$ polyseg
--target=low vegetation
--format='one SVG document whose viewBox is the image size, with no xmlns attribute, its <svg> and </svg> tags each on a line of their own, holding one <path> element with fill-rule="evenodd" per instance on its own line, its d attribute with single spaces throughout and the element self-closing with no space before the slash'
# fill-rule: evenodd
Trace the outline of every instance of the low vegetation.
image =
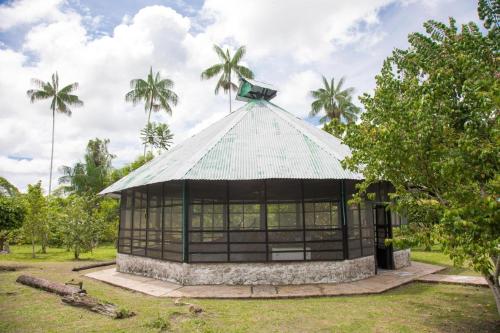
<svg viewBox="0 0 500 333">
<path fill-rule="evenodd" d="M 72 332 L 77 331 L 110 332 L 277 332 L 460 332 L 498 332 L 500 325 L 493 297 L 487 288 L 413 283 L 379 295 L 351 297 L 332 297 L 280 300 L 186 300 L 180 305 L 176 305 L 172 299 L 152 297 L 108 285 L 85 277 L 85 274 L 93 270 L 72 273 L 71 269 L 79 262 L 72 259 L 72 253 L 62 249 L 49 248 L 43 257 L 31 258 L 30 246 L 11 246 L 12 254 L 0 255 L 0 266 L 20 266 L 17 271 L 0 271 L 0 332 Z M 14 280 L 21 274 L 28 274 L 59 282 L 82 281 L 89 294 L 116 304 L 122 308 L 135 312 L 136 316 L 121 320 L 114 320 L 85 310 L 64 305 L 58 296 L 17 284 Z M 441 253 L 413 250 L 413 257 L 439 265 L 451 265 L 450 259 Z M 96 248 L 93 253 L 83 254 L 82 258 L 89 260 L 113 260 L 116 249 L 111 245 Z M 203 313 L 197 315 L 190 313 L 187 302 L 203 307 Z M 458 273 L 453 268 L 449 268 L 448 273 Z M 468 272 L 464 267 L 460 273 Z"/>
</svg>

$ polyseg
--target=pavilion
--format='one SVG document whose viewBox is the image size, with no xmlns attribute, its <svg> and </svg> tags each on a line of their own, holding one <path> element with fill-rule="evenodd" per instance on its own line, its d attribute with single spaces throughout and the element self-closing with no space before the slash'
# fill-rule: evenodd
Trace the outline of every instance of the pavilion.
<svg viewBox="0 0 500 333">
<path fill-rule="evenodd" d="M 344 282 L 358 280 L 376 274 L 377 268 L 392 269 L 409 265 L 409 250 L 396 251 L 383 240 L 392 236 L 392 227 L 400 223 L 400 218 L 386 209 L 391 184 L 379 183 L 370 190 L 376 193 L 376 200 L 355 204 L 348 203 L 364 175 L 344 169 L 340 163 L 351 152 L 340 140 L 270 102 L 277 92 L 272 86 L 243 78 L 236 98 L 247 102 L 244 106 L 149 162 L 104 190 L 101 194 L 113 194 L 121 197 L 117 271 L 143 275 L 187 285 L 210 284 L 287 284 Z"/>
</svg>

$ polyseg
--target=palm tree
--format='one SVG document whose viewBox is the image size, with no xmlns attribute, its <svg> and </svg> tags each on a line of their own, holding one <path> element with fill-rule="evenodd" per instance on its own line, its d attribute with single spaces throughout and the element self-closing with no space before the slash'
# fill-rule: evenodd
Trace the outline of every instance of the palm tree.
<svg viewBox="0 0 500 333">
<path fill-rule="evenodd" d="M 38 79 L 32 79 L 32 83 L 39 89 L 31 89 L 26 92 L 32 104 L 33 103 L 40 100 L 51 99 L 50 109 L 52 110 L 52 142 L 50 167 L 49 188 L 48 194 L 51 195 L 52 175 L 53 166 L 54 144 L 55 120 L 55 114 L 56 112 L 71 116 L 72 112 L 68 106 L 80 106 L 84 105 L 77 95 L 70 94 L 78 88 L 78 84 L 77 82 L 67 85 L 60 89 L 59 86 L 59 80 L 57 71 L 51 78 L 51 82 L 44 82 Z"/>
<path fill-rule="evenodd" d="M 153 123 L 147 124 L 145 128 L 140 131 L 141 137 L 144 144 L 149 144 L 151 148 L 156 148 L 159 154 L 163 151 L 167 151 L 170 147 L 172 143 L 173 136 L 168 125 L 164 123 L 159 123 L 151 122 Z"/>
<path fill-rule="evenodd" d="M 203 71 L 201 75 L 201 80 L 208 80 L 221 73 L 219 80 L 215 88 L 215 94 L 218 94 L 221 87 L 225 93 L 229 92 L 229 100 L 230 112 L 232 111 L 231 90 L 237 91 L 238 86 L 232 82 L 232 76 L 233 72 L 237 76 L 241 76 L 246 78 L 253 79 L 254 75 L 252 71 L 246 67 L 239 64 L 246 52 L 245 45 L 238 48 L 233 57 L 232 58 L 228 49 L 224 52 L 218 45 L 213 45 L 214 49 L 218 56 L 221 62 L 210 67 Z"/>
<path fill-rule="evenodd" d="M 342 88 L 345 80 L 344 76 L 340 79 L 336 86 L 333 77 L 330 82 L 323 76 L 323 81 L 324 87 L 310 92 L 311 96 L 316 99 L 312 102 L 311 107 L 310 116 L 315 116 L 324 110 L 326 115 L 320 118 L 320 123 L 324 123 L 330 120 L 337 119 L 340 121 L 344 118 L 348 123 L 357 121 L 358 114 L 361 112 L 361 109 L 352 103 L 352 95 L 354 91 L 352 87 L 344 89 Z"/>
<path fill-rule="evenodd" d="M 157 112 L 161 110 L 165 110 L 167 114 L 172 115 L 172 109 L 169 103 L 173 104 L 175 106 L 178 102 L 178 97 L 176 93 L 172 91 L 174 86 L 174 82 L 168 78 L 162 79 L 159 72 L 153 75 L 152 66 L 146 80 L 140 79 L 135 79 L 130 81 L 131 90 L 125 96 L 125 100 L 128 102 L 132 102 L 134 106 L 143 101 L 144 101 L 145 110 L 148 114 L 147 124 L 150 124 L 151 111 Z M 146 149 L 147 143 L 144 141 L 144 156 L 146 156 Z"/>
</svg>

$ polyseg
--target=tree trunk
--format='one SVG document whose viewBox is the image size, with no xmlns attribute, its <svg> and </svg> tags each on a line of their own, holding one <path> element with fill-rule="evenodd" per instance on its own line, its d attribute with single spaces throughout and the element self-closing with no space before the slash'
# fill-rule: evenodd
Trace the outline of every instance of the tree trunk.
<svg viewBox="0 0 500 333">
<path fill-rule="evenodd" d="M 41 244 L 42 250 L 40 251 L 44 254 L 48 253 L 47 252 L 46 250 L 47 246 L 47 237 L 46 233 L 43 233 L 41 239 Z"/>
<path fill-rule="evenodd" d="M 76 245 L 74 251 L 74 259 L 78 260 L 79 258 L 80 250 L 79 252 L 79 247 L 80 246 Z"/>
<path fill-rule="evenodd" d="M 231 89 L 232 89 L 231 82 L 231 73 L 229 73 L 229 99 L 230 113 L 232 113 L 232 104 Z"/>
<path fill-rule="evenodd" d="M 51 195 L 52 177 L 53 165 L 54 147 L 54 141 L 55 123 L 55 110 L 53 107 L 53 112 L 52 133 L 51 156 L 50 167 L 49 186 L 49 190 L 48 194 L 49 196 Z"/>
<path fill-rule="evenodd" d="M 151 102 L 148 114 L 147 126 L 148 125 L 150 124 L 150 118 L 153 104 L 152 99 L 151 97 Z M 147 139 L 146 142 L 144 144 L 144 151 L 143 156 L 146 157 L 146 151 L 147 143 Z"/>
<path fill-rule="evenodd" d="M 32 287 L 43 290 L 63 296 L 70 295 L 77 293 L 85 293 L 85 290 L 78 288 L 74 286 L 68 285 L 63 284 L 32 276 L 26 275 L 20 275 L 16 280 L 16 282 Z"/>
<path fill-rule="evenodd" d="M 35 258 L 35 245 L 34 236 L 32 233 L 32 241 L 31 239 L 32 247 L 32 258 Z"/>
<path fill-rule="evenodd" d="M 87 295 L 81 294 L 76 293 L 76 294 L 65 295 L 62 299 L 62 301 L 67 304 L 78 307 L 82 307 L 94 312 L 111 317 L 115 319 L 127 318 L 135 315 L 136 313 L 117 309 L 119 308 L 115 304 L 104 302 L 102 302 L 95 298 Z"/>
<path fill-rule="evenodd" d="M 9 253 L 10 252 L 8 247 L 8 243 L 6 241 L 6 236 L 2 235 L 0 237 L 0 252 L 7 253 Z"/>
<path fill-rule="evenodd" d="M 85 270 L 93 268 L 107 266 L 116 264 L 116 261 L 106 261 L 108 262 L 103 262 L 87 265 L 76 267 L 73 268 L 72 271 L 78 271 Z"/>
<path fill-rule="evenodd" d="M 497 311 L 500 316 L 500 288 L 498 278 L 497 278 L 495 282 L 495 277 L 492 275 L 483 275 L 487 282 L 493 294 L 496 303 Z"/>
</svg>

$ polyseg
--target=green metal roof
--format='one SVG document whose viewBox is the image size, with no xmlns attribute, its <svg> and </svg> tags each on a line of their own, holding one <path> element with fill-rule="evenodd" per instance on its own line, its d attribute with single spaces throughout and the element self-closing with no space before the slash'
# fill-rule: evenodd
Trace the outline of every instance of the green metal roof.
<svg viewBox="0 0 500 333">
<path fill-rule="evenodd" d="M 102 191 L 102 194 L 121 191 L 128 188 L 173 180 L 189 179 L 194 180 L 241 180 L 264 179 L 363 179 L 361 174 L 351 172 L 342 168 L 340 161 L 350 154 L 350 149 L 333 136 L 265 100 L 252 100 L 244 106 L 149 162 Z"/>
</svg>

